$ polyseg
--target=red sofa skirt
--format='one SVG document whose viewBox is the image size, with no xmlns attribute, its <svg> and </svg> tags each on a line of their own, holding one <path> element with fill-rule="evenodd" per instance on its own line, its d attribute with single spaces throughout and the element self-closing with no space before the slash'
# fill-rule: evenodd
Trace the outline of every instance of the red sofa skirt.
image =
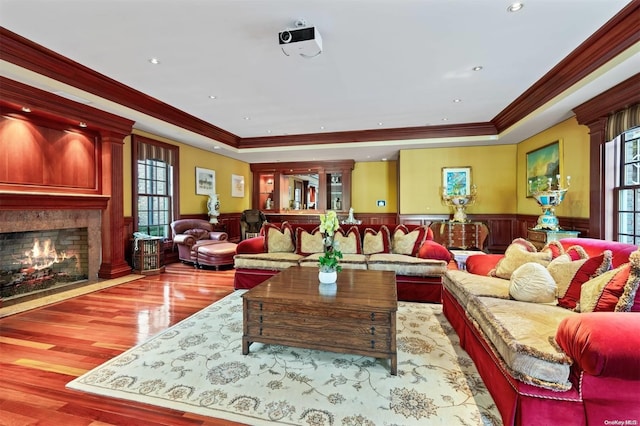
<svg viewBox="0 0 640 426">
<path fill-rule="evenodd" d="M 464 310 L 457 301 L 444 287 L 442 293 L 443 313 L 459 336 L 461 346 L 469 355 L 472 359 L 502 416 L 502 420 L 505 425 L 565 425 L 585 425 L 586 421 L 584 403 L 578 390 L 581 377 L 570 377 L 573 384 L 572 390 L 564 392 L 558 392 L 526 384 L 515 379 L 511 376 L 472 323 L 468 319 Z"/>
</svg>

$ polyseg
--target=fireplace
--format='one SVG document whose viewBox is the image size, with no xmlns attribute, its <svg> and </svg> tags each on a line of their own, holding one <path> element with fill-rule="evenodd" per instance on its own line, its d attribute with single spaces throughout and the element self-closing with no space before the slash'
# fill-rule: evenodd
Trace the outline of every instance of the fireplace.
<svg viewBox="0 0 640 426">
<path fill-rule="evenodd" d="M 5 306 L 96 282 L 101 260 L 101 211 L 94 209 L 77 210 L 0 210 L 0 281 L 2 292 L 0 296 L 1 306 Z"/>
<path fill-rule="evenodd" d="M 87 280 L 88 276 L 88 249 L 87 228 L 70 228 L 51 230 L 4 233 L 0 234 L 0 297 L 5 300 L 62 285 Z"/>
</svg>

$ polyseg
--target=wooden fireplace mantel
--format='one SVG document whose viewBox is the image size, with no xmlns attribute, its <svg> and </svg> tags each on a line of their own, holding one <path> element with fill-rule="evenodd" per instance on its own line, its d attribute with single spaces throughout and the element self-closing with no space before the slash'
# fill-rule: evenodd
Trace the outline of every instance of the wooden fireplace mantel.
<svg viewBox="0 0 640 426">
<path fill-rule="evenodd" d="M 66 210 L 95 209 L 104 210 L 106 207 L 111 197 L 103 195 L 42 193 L 36 192 L 22 192 L 0 191 L 0 210 Z"/>
</svg>

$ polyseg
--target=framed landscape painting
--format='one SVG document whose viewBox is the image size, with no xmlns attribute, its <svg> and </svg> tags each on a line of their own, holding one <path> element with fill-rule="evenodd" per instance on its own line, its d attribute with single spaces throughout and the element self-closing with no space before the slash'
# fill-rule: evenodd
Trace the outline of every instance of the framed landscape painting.
<svg viewBox="0 0 640 426">
<path fill-rule="evenodd" d="M 448 168 L 446 167 L 441 169 L 443 173 L 442 182 L 443 194 L 449 196 L 470 194 L 471 184 L 471 167 L 466 167 Z"/>
<path fill-rule="evenodd" d="M 215 193 L 215 171 L 203 168 L 196 167 L 196 195 L 207 195 Z"/>
<path fill-rule="evenodd" d="M 562 141 L 558 140 L 535 150 L 528 152 L 526 155 L 527 191 L 527 197 L 532 197 L 535 192 L 546 189 L 548 185 L 548 179 L 551 178 L 554 186 L 557 184 L 557 176 L 561 174 L 560 147 Z"/>
</svg>

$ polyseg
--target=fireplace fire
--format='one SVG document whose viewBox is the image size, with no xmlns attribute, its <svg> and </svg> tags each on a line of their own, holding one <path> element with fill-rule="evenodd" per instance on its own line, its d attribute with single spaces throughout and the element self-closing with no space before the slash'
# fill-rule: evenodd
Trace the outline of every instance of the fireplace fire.
<svg viewBox="0 0 640 426">
<path fill-rule="evenodd" d="M 87 228 L 74 228 L 43 231 L 17 232 L 0 234 L 0 276 L 1 296 L 3 300 L 21 295 L 44 290 L 52 287 L 85 280 L 88 278 L 87 263 L 88 251 Z"/>
</svg>

